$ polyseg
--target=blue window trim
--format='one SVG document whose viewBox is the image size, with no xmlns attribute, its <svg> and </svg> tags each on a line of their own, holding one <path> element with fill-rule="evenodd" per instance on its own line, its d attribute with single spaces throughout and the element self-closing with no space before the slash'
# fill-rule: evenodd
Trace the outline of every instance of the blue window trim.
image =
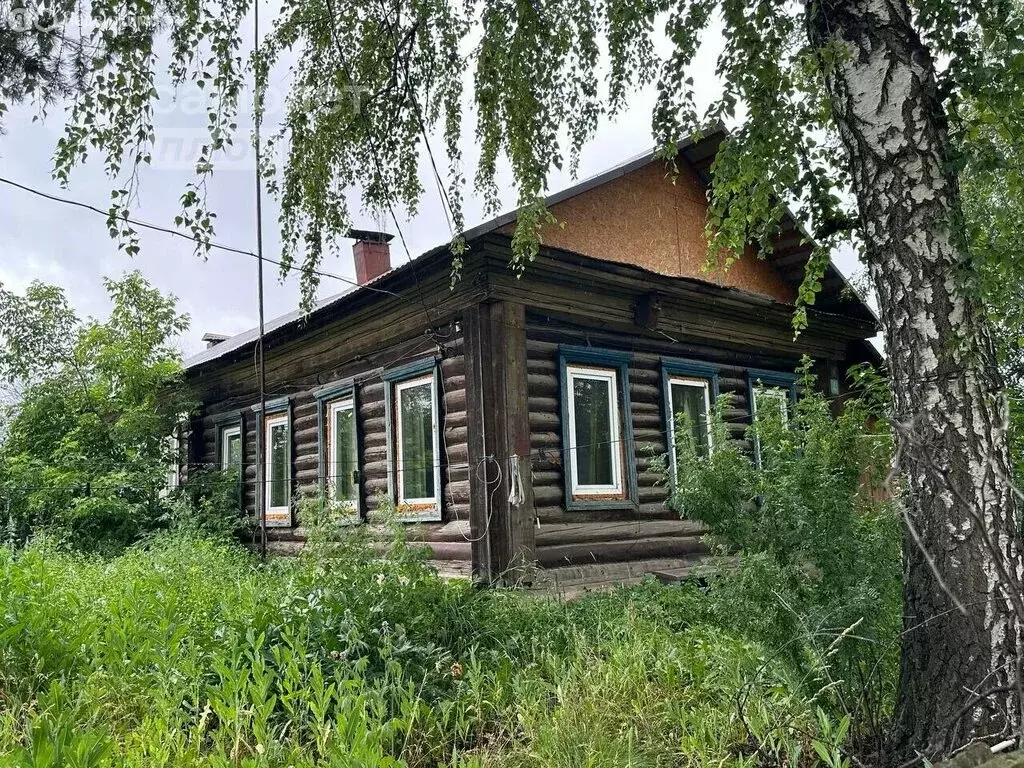
<svg viewBox="0 0 1024 768">
<path fill-rule="evenodd" d="M 217 414 L 210 417 L 213 424 L 219 426 L 230 426 L 239 422 L 242 420 L 243 410 L 235 410 L 233 411 L 228 411 Z"/>
<path fill-rule="evenodd" d="M 346 515 L 341 522 L 345 524 L 363 522 L 363 466 L 361 425 L 358 416 L 359 403 L 353 378 L 326 384 L 312 392 L 317 404 L 318 434 L 318 490 L 321 506 L 326 505 L 329 501 L 327 497 L 327 452 L 328 448 L 327 429 L 330 405 L 339 400 L 352 399 L 355 430 L 356 454 L 356 483 L 355 516 Z"/>
<path fill-rule="evenodd" d="M 285 396 L 266 401 L 265 414 L 270 415 L 286 411 L 290 411 L 291 405 L 291 396 Z M 257 413 L 261 412 L 261 406 L 258 402 L 251 407 L 252 412 Z"/>
<path fill-rule="evenodd" d="M 394 407 L 395 385 L 404 381 L 432 373 L 434 380 L 435 401 L 434 405 L 438 416 L 439 455 L 434 460 L 441 463 L 444 452 L 444 442 L 442 390 L 439 360 L 438 356 L 431 356 L 384 371 L 381 376 L 384 383 L 386 453 L 388 477 L 388 496 L 396 506 L 398 505 L 396 468 L 397 456 L 395 442 Z M 435 511 L 421 512 L 396 516 L 396 522 L 439 522 L 443 520 L 444 510 L 444 471 L 440 472 L 441 485 L 436 489 L 437 505 Z"/>
<path fill-rule="evenodd" d="M 318 401 L 339 399 L 353 394 L 355 388 L 354 381 L 352 378 L 351 378 L 328 383 L 312 391 L 313 397 Z"/>
<path fill-rule="evenodd" d="M 639 509 L 637 472 L 631 403 L 629 393 L 629 368 L 633 358 L 632 354 L 616 351 L 560 344 L 558 348 L 559 358 L 560 394 L 564 499 L 566 511 L 578 511 L 596 509 Z M 624 495 L 623 499 L 597 499 L 590 501 L 572 498 L 572 486 L 568 402 L 568 381 L 567 368 L 571 365 L 586 365 L 615 370 L 618 377 L 620 405 L 619 411 L 621 422 L 620 427 L 624 449 L 622 453 Z"/>
<path fill-rule="evenodd" d="M 753 392 L 758 382 L 767 387 L 775 388 L 787 389 L 791 403 L 795 403 L 797 398 L 796 386 L 797 378 L 796 374 L 764 369 L 747 369 L 748 397 L 748 407 L 753 418 Z"/>
<path fill-rule="evenodd" d="M 415 377 L 415 376 L 427 373 L 437 367 L 438 359 L 435 355 L 417 360 L 386 370 L 381 374 L 381 378 L 386 382 L 395 382 Z"/>
<path fill-rule="evenodd" d="M 673 419 L 670 388 L 670 379 L 674 377 L 682 377 L 707 380 L 709 384 L 709 398 L 713 409 L 720 393 L 719 388 L 719 367 L 705 362 L 681 358 L 661 357 L 661 390 L 663 426 L 671 471 L 669 481 L 673 486 L 675 482 L 675 453 L 674 446 L 669 444 L 672 433 L 671 429 Z"/>
</svg>

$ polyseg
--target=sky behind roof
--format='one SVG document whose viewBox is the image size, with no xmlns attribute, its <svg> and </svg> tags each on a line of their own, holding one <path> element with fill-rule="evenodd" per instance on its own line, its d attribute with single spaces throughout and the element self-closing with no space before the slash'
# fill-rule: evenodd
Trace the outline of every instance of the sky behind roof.
<svg viewBox="0 0 1024 768">
<path fill-rule="evenodd" d="M 252 257 L 213 249 L 205 260 L 195 255 L 191 242 L 162 233 L 141 231 L 141 253 L 130 258 L 109 238 L 104 215 L 51 201 L 0 183 L 0 284 L 20 292 L 34 279 L 62 286 L 81 315 L 105 316 L 109 307 L 101 280 L 138 268 L 159 290 L 178 296 L 180 310 L 191 315 L 191 328 L 180 344 L 186 357 L 202 349 L 201 336 L 207 332 L 235 334 L 253 327 L 257 320 L 256 264 Z M 63 131 L 64 106 L 54 105 L 45 120 L 35 120 L 36 110 L 26 106 L 15 108 L 4 118 L 5 135 L 0 135 L 0 176 L 46 193 L 76 200 L 107 210 L 111 185 L 97 156 L 74 172 L 66 191 L 51 178 L 53 150 Z M 157 142 L 152 167 L 143 170 L 134 217 L 171 229 L 197 150 L 204 138 L 205 109 L 194 93 L 185 91 L 161 98 L 156 111 Z M 247 147 L 249 126 L 241 119 L 234 155 L 220 158 L 208 186 L 209 207 L 217 213 L 217 242 L 244 250 L 255 251 L 254 163 Z M 577 177 L 565 172 L 552 173 L 549 192 L 555 192 L 651 149 L 650 118 L 654 101 L 652 88 L 633 93 L 621 118 L 602 121 L 593 140 L 584 148 Z M 416 217 L 399 212 L 399 224 L 409 254 L 398 237 L 392 243 L 393 266 L 451 239 L 451 231 L 426 157 L 420 163 L 421 181 L 426 192 Z M 300 298 L 296 274 L 282 282 L 271 264 L 266 277 L 266 313 L 269 318 L 296 310 Z M 697 71 L 708 73 L 696 86 L 700 104 L 717 97 L 718 87 L 712 75 L 719 42 L 713 39 L 704 47 Z M 264 248 L 268 258 L 280 257 L 276 200 L 264 195 Z M 342 246 L 342 258 L 326 258 L 320 269 L 350 279 L 355 277 L 350 248 Z M 351 203 L 355 227 L 396 231 L 394 223 L 378 219 L 361 209 L 356 196 Z M 271 94 L 265 126 L 274 127 L 283 116 L 284 82 L 279 79 Z M 465 208 L 468 228 L 486 220 L 480 199 L 467 190 Z M 467 115 L 464 145 L 468 178 L 472 178 L 477 152 L 473 144 L 472 117 Z M 514 207 L 516 196 L 506 164 L 498 172 L 505 210 Z M 346 289 L 349 283 L 324 277 L 318 294 L 321 298 Z M 847 276 L 858 268 L 852 254 L 838 254 L 836 263 Z"/>
</svg>

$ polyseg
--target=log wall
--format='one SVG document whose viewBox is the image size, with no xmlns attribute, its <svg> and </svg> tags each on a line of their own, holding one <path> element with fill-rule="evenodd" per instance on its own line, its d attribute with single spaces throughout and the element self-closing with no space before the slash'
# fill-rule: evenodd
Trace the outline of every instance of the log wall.
<svg viewBox="0 0 1024 768">
<path fill-rule="evenodd" d="M 361 477 L 360 488 L 363 515 L 371 514 L 377 508 L 379 494 L 388 494 L 388 464 L 385 419 L 385 385 L 381 375 L 388 368 L 438 354 L 435 341 L 421 333 L 412 338 L 399 341 L 348 363 L 344 348 L 338 347 L 318 372 L 289 379 L 287 373 L 268 383 L 268 400 L 288 396 L 291 408 L 293 510 L 296 500 L 317 495 L 319 488 L 319 432 L 317 402 L 313 390 L 332 382 L 353 379 L 355 384 Z M 467 437 L 465 363 L 462 338 L 453 321 L 439 337 L 442 341 L 438 398 L 441 433 L 442 522 L 425 524 L 427 532 L 419 535 L 430 543 L 444 539 L 429 532 L 453 521 L 469 521 L 469 481 Z M 244 504 L 247 515 L 256 516 L 256 441 L 259 418 L 251 409 L 258 402 L 252 386 L 238 380 L 222 389 L 240 391 L 238 395 L 205 403 L 200 417 L 195 424 L 196 462 L 205 467 L 217 466 L 217 435 L 225 417 L 240 412 L 243 422 Z M 469 536 L 439 542 L 436 559 L 469 560 L 470 550 Z M 269 530 L 270 536 L 291 541 L 304 538 L 300 511 L 292 512 L 295 531 Z M 242 369 L 237 375 L 256 381 L 254 371 Z"/>
<path fill-rule="evenodd" d="M 765 368 L 791 372 L 798 359 L 765 354 L 741 354 L 714 348 L 657 341 L 573 325 L 546 315 L 531 313 L 527 319 L 527 374 L 533 490 L 537 523 L 536 554 L 539 566 L 549 567 L 648 559 L 685 558 L 702 552 L 699 526 L 684 520 L 664 505 L 668 495 L 666 478 L 652 467 L 654 457 L 665 455 L 668 449 L 661 380 L 661 357 L 699 359 L 718 366 L 719 392 L 732 395 L 731 406 L 725 413 L 732 438 L 745 442 L 745 431 L 750 422 L 746 373 L 748 368 Z M 635 444 L 630 458 L 637 464 L 637 508 L 569 510 L 565 509 L 565 463 L 569 459 L 562 442 L 561 405 L 562 383 L 559 379 L 559 346 L 564 344 L 630 352 L 629 393 Z"/>
</svg>

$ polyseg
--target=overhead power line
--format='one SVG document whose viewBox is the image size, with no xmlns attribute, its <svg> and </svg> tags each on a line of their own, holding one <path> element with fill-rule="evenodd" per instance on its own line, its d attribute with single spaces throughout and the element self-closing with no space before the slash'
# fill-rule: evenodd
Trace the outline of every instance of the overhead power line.
<svg viewBox="0 0 1024 768">
<path fill-rule="evenodd" d="M 246 256 L 260 261 L 261 257 L 255 252 L 211 241 L 207 241 L 177 230 L 126 216 L 118 216 L 117 219 L 141 228 L 166 234 L 214 249 Z M 109 218 L 109 212 L 85 202 L 51 194 L 0 176 L 0 182 L 7 185 L 36 196 L 55 202 L 80 208 Z M 337 280 L 353 286 L 361 287 L 374 292 L 402 298 L 400 294 L 370 285 L 362 285 L 356 281 L 336 274 L 310 268 L 308 271 L 319 276 Z M 261 261 L 283 267 L 283 262 L 263 256 Z"/>
</svg>

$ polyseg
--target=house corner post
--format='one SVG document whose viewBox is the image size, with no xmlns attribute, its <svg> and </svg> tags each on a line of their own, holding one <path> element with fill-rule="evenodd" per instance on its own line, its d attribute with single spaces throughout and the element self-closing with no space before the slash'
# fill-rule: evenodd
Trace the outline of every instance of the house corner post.
<svg viewBox="0 0 1024 768">
<path fill-rule="evenodd" d="M 501 558 L 500 579 L 508 585 L 521 585 L 530 579 L 530 571 L 535 561 L 534 503 L 530 455 L 530 441 L 525 304 L 502 300 L 491 305 L 491 323 L 494 346 L 491 363 L 495 366 L 495 415 L 498 423 L 495 456 L 500 465 L 500 505 L 495 508 L 503 513 L 492 530 L 500 539 L 494 546 Z"/>
<path fill-rule="evenodd" d="M 468 451 L 470 494 L 470 533 L 472 545 L 472 567 L 474 583 L 490 584 L 494 577 L 488 531 L 488 492 L 486 482 L 480 470 L 486 462 L 488 429 L 486 404 L 484 398 L 485 381 L 489 373 L 487 346 L 489 327 L 485 321 L 486 314 L 484 305 L 478 304 L 466 309 L 463 314 L 464 349 L 466 372 L 467 445 Z"/>
<path fill-rule="evenodd" d="M 526 369 L 525 307 L 521 304 L 501 301 L 482 303 L 466 311 L 464 321 L 467 374 L 467 397 L 471 511 L 470 516 L 475 579 L 489 583 L 520 584 L 528 577 L 529 567 L 534 561 L 534 521 Z"/>
</svg>

